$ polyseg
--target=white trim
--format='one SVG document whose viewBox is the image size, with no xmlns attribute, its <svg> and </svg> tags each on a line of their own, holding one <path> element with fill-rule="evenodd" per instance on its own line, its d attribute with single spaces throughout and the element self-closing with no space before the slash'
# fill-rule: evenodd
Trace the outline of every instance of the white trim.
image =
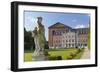
<svg viewBox="0 0 100 73">
<path fill-rule="evenodd" d="M 58 66 L 63 66 L 67 65 L 65 66 L 78 65 L 95 64 L 95 35 L 94 37 L 95 33 L 95 18 L 94 20 L 95 16 L 95 11 L 91 9 L 82 9 L 78 8 L 80 9 L 74 8 L 65 8 L 51 7 L 37 6 L 31 6 L 19 5 L 18 10 L 19 8 L 18 12 L 19 10 L 18 15 L 19 13 L 18 18 L 19 16 L 18 21 L 19 21 L 18 24 L 18 33 L 19 31 L 18 36 L 19 34 L 18 39 L 19 37 L 18 42 L 19 40 L 18 45 L 19 45 L 18 48 L 18 68 L 28 68 L 43 67 Z M 82 60 L 83 59 L 79 60 L 69 60 L 55 61 L 39 61 L 33 62 L 35 61 L 31 62 L 24 62 L 24 37 L 23 39 L 24 35 L 24 30 L 23 25 L 24 27 L 23 23 L 24 25 L 23 20 L 23 12 L 24 10 L 39 11 L 43 11 L 58 12 L 67 12 L 71 13 L 69 12 L 78 13 L 87 13 L 91 14 L 91 33 L 92 31 L 91 36 L 91 55 L 90 59 L 86 59 Z"/>
</svg>

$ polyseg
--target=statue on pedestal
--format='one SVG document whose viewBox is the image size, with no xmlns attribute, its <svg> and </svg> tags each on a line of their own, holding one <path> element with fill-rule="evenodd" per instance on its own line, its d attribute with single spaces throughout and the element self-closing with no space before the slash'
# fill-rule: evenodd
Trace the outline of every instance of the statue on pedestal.
<svg viewBox="0 0 100 73">
<path fill-rule="evenodd" d="M 35 47 L 35 51 L 34 51 L 32 60 L 38 61 L 45 60 L 44 47 L 46 42 L 45 33 L 45 29 L 43 24 L 42 26 L 42 17 L 37 17 L 38 20 L 37 21 L 38 24 L 37 27 L 36 26 L 32 33 L 33 39 L 34 37 Z"/>
</svg>

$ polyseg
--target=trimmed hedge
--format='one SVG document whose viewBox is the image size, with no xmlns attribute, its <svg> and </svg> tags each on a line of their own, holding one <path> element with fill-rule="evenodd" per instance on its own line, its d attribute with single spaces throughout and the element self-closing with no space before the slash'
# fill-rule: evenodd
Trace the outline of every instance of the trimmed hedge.
<svg viewBox="0 0 100 73">
<path fill-rule="evenodd" d="M 62 60 L 62 57 L 60 56 L 48 56 L 48 60 Z"/>
</svg>

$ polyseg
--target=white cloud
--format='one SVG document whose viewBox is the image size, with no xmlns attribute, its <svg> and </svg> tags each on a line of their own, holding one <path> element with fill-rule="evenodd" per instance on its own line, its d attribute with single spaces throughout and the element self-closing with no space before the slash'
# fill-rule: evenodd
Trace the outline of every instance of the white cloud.
<svg viewBox="0 0 100 73">
<path fill-rule="evenodd" d="M 74 28 L 85 28 L 87 26 L 83 25 L 78 25 Z"/>
</svg>

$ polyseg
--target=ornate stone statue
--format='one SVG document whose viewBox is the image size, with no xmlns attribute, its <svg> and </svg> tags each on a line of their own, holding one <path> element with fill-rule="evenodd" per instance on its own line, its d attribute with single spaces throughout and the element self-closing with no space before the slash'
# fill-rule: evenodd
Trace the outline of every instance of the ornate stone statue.
<svg viewBox="0 0 100 73">
<path fill-rule="evenodd" d="M 35 50 L 33 54 L 33 60 L 39 61 L 37 60 L 41 61 L 39 60 L 44 60 L 45 58 L 44 51 L 45 41 L 46 43 L 45 34 L 45 29 L 43 24 L 42 26 L 42 17 L 36 17 L 38 18 L 37 23 L 38 23 L 37 28 L 36 26 L 32 33 L 34 38 L 35 46 Z"/>
</svg>

